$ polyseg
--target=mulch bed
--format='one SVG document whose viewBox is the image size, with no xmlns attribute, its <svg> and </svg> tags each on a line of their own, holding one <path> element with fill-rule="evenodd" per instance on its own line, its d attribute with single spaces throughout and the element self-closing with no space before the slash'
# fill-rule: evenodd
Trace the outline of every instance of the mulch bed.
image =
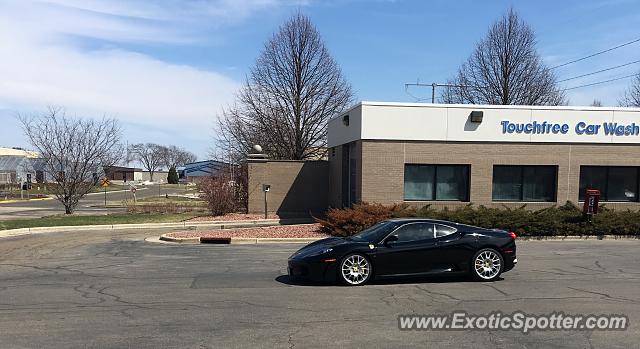
<svg viewBox="0 0 640 349">
<path fill-rule="evenodd" d="M 221 216 L 203 216 L 194 218 L 188 221 L 193 222 L 204 222 L 227 221 L 231 221 L 254 220 L 260 220 L 264 219 L 264 214 L 251 214 L 235 213 L 231 213 Z M 280 216 L 273 214 L 268 215 L 268 219 L 279 219 Z"/>
<path fill-rule="evenodd" d="M 231 229 L 222 229 L 207 231 L 180 231 L 167 234 L 169 236 L 175 238 L 191 238 L 195 237 L 216 238 L 321 238 L 330 237 L 330 235 L 319 231 L 320 224 L 305 224 L 303 225 L 293 225 L 249 228 Z"/>
</svg>

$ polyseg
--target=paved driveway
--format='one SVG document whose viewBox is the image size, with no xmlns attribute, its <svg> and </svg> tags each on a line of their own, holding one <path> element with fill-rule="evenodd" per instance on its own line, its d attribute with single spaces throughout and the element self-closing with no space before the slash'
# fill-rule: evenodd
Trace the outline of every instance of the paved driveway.
<svg viewBox="0 0 640 349">
<path fill-rule="evenodd" d="M 299 245 L 216 246 L 212 245 L 169 245 L 142 241 L 148 232 L 80 232 L 0 239 L 0 347 L 54 347 L 63 348 L 84 347 L 187 348 L 260 347 L 269 348 L 348 347 L 513 348 L 638 348 L 640 335 L 640 241 L 519 242 L 519 267 L 505 275 L 503 280 L 492 283 L 469 282 L 463 279 L 427 279 L 380 283 L 361 287 L 312 286 L 291 284 L 285 275 L 287 258 Z M 630 316 L 631 327 L 623 332 L 551 331 L 522 334 L 510 331 L 432 331 L 410 332 L 398 330 L 397 315 L 447 313 L 453 310 L 463 310 L 473 313 L 525 311 L 529 313 L 620 313 Z"/>
<path fill-rule="evenodd" d="M 64 206 L 53 198 L 52 200 L 40 200 L 6 203 L 0 203 L 0 220 L 20 218 L 36 218 L 51 215 L 64 214 Z M 87 194 L 80 202 L 75 214 L 100 214 L 124 212 L 124 208 L 101 208 L 92 206 L 104 205 L 104 192 Z M 114 192 L 107 192 L 107 201 L 112 202 L 118 202 L 126 200 L 131 200 L 132 194 L 127 191 L 116 191 Z M 142 187 L 138 189 L 136 196 L 141 199 L 146 197 L 159 196 L 158 186 L 151 186 L 149 187 Z M 165 189 L 161 188 L 160 194 L 173 194 L 185 192 L 183 189 Z"/>
</svg>

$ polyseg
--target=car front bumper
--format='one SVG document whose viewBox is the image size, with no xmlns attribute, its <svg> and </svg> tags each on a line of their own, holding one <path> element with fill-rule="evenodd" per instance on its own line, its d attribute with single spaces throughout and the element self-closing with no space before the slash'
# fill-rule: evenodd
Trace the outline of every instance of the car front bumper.
<svg viewBox="0 0 640 349">
<path fill-rule="evenodd" d="M 337 261 L 330 262 L 326 262 L 322 260 L 288 259 L 288 274 L 291 279 L 304 279 L 319 282 L 336 282 Z"/>
</svg>

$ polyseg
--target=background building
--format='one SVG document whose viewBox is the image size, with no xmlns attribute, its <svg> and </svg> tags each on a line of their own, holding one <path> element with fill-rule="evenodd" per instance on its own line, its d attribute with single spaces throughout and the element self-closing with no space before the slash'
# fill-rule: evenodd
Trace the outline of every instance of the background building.
<svg viewBox="0 0 640 349">
<path fill-rule="evenodd" d="M 419 206 L 453 207 L 471 204 L 493 207 L 518 207 L 541 208 L 568 202 L 582 202 L 586 188 L 601 190 L 601 201 L 611 208 L 640 208 L 640 109 L 626 108 L 466 105 L 370 102 L 362 102 L 328 122 L 328 166 L 312 163 L 293 165 L 287 162 L 249 160 L 249 212 L 264 211 L 264 194 L 261 190 L 263 184 L 269 184 L 270 212 L 306 212 L 324 207 L 346 207 L 358 202 L 390 204 L 404 202 Z"/>
<path fill-rule="evenodd" d="M 117 166 L 109 166 L 104 168 L 105 175 L 109 180 L 113 181 L 132 182 L 138 179 L 137 177 L 142 178 L 142 169 L 138 168 L 127 167 Z"/>
<path fill-rule="evenodd" d="M 587 187 L 600 190 L 609 207 L 638 207 L 640 166 L 640 109 L 618 108 L 572 107 L 457 105 L 363 102 L 329 122 L 328 136 L 331 188 L 330 206 L 346 206 L 359 201 L 386 203 L 406 202 L 442 206 L 456 206 L 470 203 L 489 206 L 519 206 L 526 203 L 533 208 L 580 201 Z"/>
<path fill-rule="evenodd" d="M 17 184 L 27 180 L 27 175 L 30 174 L 32 182 L 42 182 L 50 179 L 45 177 L 44 171 L 42 171 L 42 165 L 38 159 L 38 154 L 34 152 L 15 148 L 0 148 L 0 184 Z"/>
<path fill-rule="evenodd" d="M 200 161 L 192 163 L 188 163 L 176 169 L 178 173 L 180 181 L 187 182 L 195 182 L 201 178 L 208 177 L 212 176 L 216 174 L 222 169 L 230 165 L 223 162 L 212 160 L 207 160 L 205 161 Z"/>
</svg>

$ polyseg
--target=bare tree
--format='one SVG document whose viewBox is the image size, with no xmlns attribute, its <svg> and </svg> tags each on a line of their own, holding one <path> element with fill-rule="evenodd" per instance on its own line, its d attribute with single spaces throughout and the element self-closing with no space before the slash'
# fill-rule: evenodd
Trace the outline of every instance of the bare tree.
<svg viewBox="0 0 640 349">
<path fill-rule="evenodd" d="M 246 154 L 253 145 L 260 144 L 268 155 L 277 159 L 305 159 L 318 157 L 325 152 L 326 138 L 326 125 L 329 118 L 345 109 L 354 100 L 350 84 L 345 80 L 340 69 L 325 46 L 317 30 L 308 17 L 301 14 L 296 14 L 288 20 L 266 44 L 237 98 L 237 103 L 223 111 L 219 118 L 218 144 L 224 154 Z"/>
<path fill-rule="evenodd" d="M 640 107 L 640 71 L 634 78 L 630 86 L 623 96 L 619 103 L 620 106 L 631 107 Z"/>
<path fill-rule="evenodd" d="M 596 99 L 594 99 L 592 103 L 591 102 L 590 106 L 595 107 L 602 107 L 602 104 L 600 100 Z"/>
<path fill-rule="evenodd" d="M 160 169 L 163 163 L 163 155 L 165 152 L 164 147 L 160 145 L 152 143 L 142 143 L 130 145 L 129 150 L 130 153 L 133 158 L 141 163 L 145 170 L 149 173 L 150 181 L 153 181 L 153 177 L 155 172 Z"/>
<path fill-rule="evenodd" d="M 64 109 L 50 107 L 47 113 L 41 116 L 29 117 L 23 116 L 19 117 L 24 133 L 41 158 L 38 166 L 45 174 L 45 178 L 54 178 L 53 192 L 57 200 L 64 205 L 66 215 L 74 212 L 81 198 L 91 191 L 96 185 L 95 180 L 102 172 L 104 168 L 115 164 L 122 158 L 123 148 L 120 142 L 121 128 L 115 119 L 105 118 L 98 120 L 66 117 Z"/>
<path fill-rule="evenodd" d="M 162 165 L 168 169 L 175 168 L 180 165 L 183 165 L 187 163 L 195 162 L 197 159 L 196 155 L 188 151 L 173 145 L 163 147 L 162 152 Z"/>
<path fill-rule="evenodd" d="M 490 104 L 507 105 L 560 105 L 565 103 L 565 94 L 557 85 L 557 78 L 543 62 L 536 49 L 536 41 L 534 32 L 518 15 L 512 8 L 509 12 L 491 26 L 485 38 L 478 43 L 473 53 L 459 69 L 456 77 L 448 82 L 457 87 L 447 87 L 441 96 L 445 103 Z"/>
</svg>

